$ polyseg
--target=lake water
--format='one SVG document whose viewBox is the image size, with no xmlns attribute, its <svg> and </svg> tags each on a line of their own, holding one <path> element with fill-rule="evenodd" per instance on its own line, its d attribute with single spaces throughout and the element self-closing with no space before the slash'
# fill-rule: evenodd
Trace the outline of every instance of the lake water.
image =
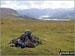
<svg viewBox="0 0 75 56">
<path fill-rule="evenodd" d="M 42 20 L 57 20 L 66 21 L 70 21 L 70 19 L 39 19 Z"/>
</svg>

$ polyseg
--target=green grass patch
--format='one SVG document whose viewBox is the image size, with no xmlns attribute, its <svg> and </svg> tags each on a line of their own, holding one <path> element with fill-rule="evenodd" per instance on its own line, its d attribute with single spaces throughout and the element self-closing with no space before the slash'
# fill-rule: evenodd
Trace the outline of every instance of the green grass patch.
<svg viewBox="0 0 75 56">
<path fill-rule="evenodd" d="M 1 54 L 4 55 L 31 55 L 29 54 L 36 55 L 48 55 L 52 54 L 50 55 L 55 54 L 59 54 L 59 51 L 60 49 L 66 51 L 73 51 L 74 49 L 74 21 L 49 21 L 35 20 L 23 20 L 17 19 L 15 20 L 3 19 L 0 21 L 4 23 L 2 24 L 1 25 Z M 19 37 L 22 33 L 23 35 L 24 30 L 27 30 L 25 29 L 29 29 L 31 30 L 33 35 L 37 36 L 41 39 L 43 44 L 41 45 L 39 45 L 34 48 L 28 48 L 20 49 L 22 48 L 11 47 L 9 46 L 9 42 L 17 37 Z"/>
</svg>

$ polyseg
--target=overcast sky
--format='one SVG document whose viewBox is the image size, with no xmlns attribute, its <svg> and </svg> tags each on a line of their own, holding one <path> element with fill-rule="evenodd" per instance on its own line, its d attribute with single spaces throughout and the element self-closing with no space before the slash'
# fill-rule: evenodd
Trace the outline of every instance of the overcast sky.
<svg viewBox="0 0 75 56">
<path fill-rule="evenodd" d="M 1 8 L 4 7 L 2 8 L 7 8 L 20 9 L 25 9 L 36 8 L 40 9 L 53 8 L 51 9 L 60 8 L 74 8 L 74 1 L 1 1 Z"/>
</svg>

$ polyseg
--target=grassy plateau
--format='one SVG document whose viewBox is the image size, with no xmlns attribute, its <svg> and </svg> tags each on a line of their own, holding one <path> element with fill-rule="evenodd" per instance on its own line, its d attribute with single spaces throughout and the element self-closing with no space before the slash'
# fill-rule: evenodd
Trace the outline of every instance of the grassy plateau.
<svg viewBox="0 0 75 56">
<path fill-rule="evenodd" d="M 74 21 L 49 21 L 45 20 L 47 21 L 43 20 L 24 20 L 18 19 L 14 20 L 6 19 L 1 19 L 1 22 L 4 24 L 1 24 L 1 54 L 4 55 L 54 55 L 59 54 L 59 51 L 60 49 L 64 51 L 74 51 Z M 18 37 L 25 32 L 23 31 L 27 29 L 30 29 L 31 30 L 33 35 L 37 36 L 42 40 L 42 44 L 37 46 L 34 48 L 28 48 L 20 49 L 22 48 L 11 47 L 9 46 L 9 42 L 17 37 Z"/>
</svg>

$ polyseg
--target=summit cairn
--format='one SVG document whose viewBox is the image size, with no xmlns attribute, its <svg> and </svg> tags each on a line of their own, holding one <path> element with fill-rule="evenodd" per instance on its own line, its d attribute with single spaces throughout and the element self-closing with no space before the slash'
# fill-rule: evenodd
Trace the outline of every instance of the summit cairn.
<svg viewBox="0 0 75 56">
<path fill-rule="evenodd" d="M 37 36 L 32 35 L 32 32 L 29 30 L 25 30 L 24 33 L 25 34 L 23 34 L 19 37 L 11 41 L 9 44 L 11 46 L 19 47 L 24 48 L 26 47 L 33 48 L 37 45 L 42 44 L 42 41 L 40 40 L 39 39 Z"/>
</svg>

